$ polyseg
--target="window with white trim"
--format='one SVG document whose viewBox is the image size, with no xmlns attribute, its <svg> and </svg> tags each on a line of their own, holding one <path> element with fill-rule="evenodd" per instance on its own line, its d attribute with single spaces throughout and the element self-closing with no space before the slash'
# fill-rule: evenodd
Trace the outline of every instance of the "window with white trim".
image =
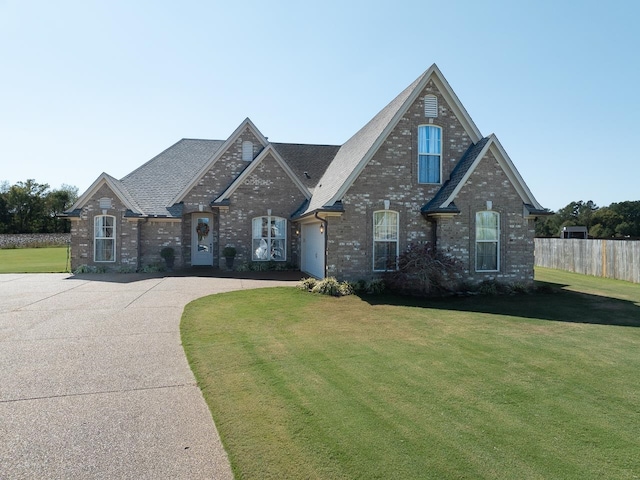
<svg viewBox="0 0 640 480">
<path fill-rule="evenodd" d="M 242 160 L 245 161 L 252 161 L 253 159 L 253 143 L 250 141 L 243 141 L 242 144 Z"/>
<path fill-rule="evenodd" d="M 252 221 L 252 236 L 253 240 L 252 245 L 252 259 L 255 261 L 286 261 L 286 234 L 287 222 L 285 218 L 270 216 L 256 217 Z"/>
<path fill-rule="evenodd" d="M 500 233 L 499 222 L 500 220 L 498 212 L 488 211 L 476 212 L 476 271 L 499 271 L 499 246 Z"/>
<path fill-rule="evenodd" d="M 442 131 L 441 127 L 430 125 L 422 125 L 418 127 L 418 182 L 426 184 L 437 184 L 441 183 Z"/>
<path fill-rule="evenodd" d="M 399 216 L 397 212 L 389 210 L 375 211 L 373 217 L 373 271 L 383 271 L 394 270 L 397 268 L 398 246 Z"/>
<path fill-rule="evenodd" d="M 94 262 L 115 262 L 115 217 L 108 215 L 100 215 L 94 217 Z"/>
<path fill-rule="evenodd" d="M 424 105 L 425 111 L 424 113 L 426 118 L 436 118 L 438 115 L 438 107 L 437 98 L 435 95 L 429 94 L 424 97 Z"/>
</svg>

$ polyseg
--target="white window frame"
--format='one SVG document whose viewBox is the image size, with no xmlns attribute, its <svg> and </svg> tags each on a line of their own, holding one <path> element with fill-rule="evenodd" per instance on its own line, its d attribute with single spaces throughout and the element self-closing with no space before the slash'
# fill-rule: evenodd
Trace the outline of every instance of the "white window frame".
<svg viewBox="0 0 640 480">
<path fill-rule="evenodd" d="M 288 226 L 287 219 L 282 217 L 267 215 L 268 216 L 254 217 L 252 220 L 252 261 L 271 261 L 286 262 L 287 256 L 287 234 Z M 266 223 L 266 233 L 265 230 L 265 221 Z"/>
<path fill-rule="evenodd" d="M 383 272 L 397 269 L 397 261 L 399 253 L 399 219 L 400 215 L 397 211 L 389 210 L 379 210 L 374 212 L 373 213 L 373 230 L 372 267 L 374 272 Z M 391 243 L 395 243 L 395 263 L 393 268 L 389 268 L 387 261 L 384 268 L 377 268 L 377 260 L 376 256 L 377 250 L 376 246 L 383 243 L 389 244 Z M 378 216 L 381 214 L 391 214 L 395 215 L 395 226 L 391 223 L 382 223 L 378 224 Z"/>
<path fill-rule="evenodd" d="M 94 218 L 94 262 L 99 263 L 114 263 L 116 260 L 116 217 L 111 215 L 96 215 Z M 104 260 L 98 258 L 98 251 L 104 251 L 104 248 L 99 249 L 98 245 L 108 241 L 112 242 L 111 255 L 111 259 Z M 103 223 L 106 218 L 112 219 L 112 225 L 110 226 Z M 106 229 L 111 226 L 111 236 L 108 235 Z"/>
<path fill-rule="evenodd" d="M 500 214 L 494 211 L 487 210 L 476 212 L 475 223 L 476 236 L 475 257 L 475 272 L 498 272 L 500 269 L 500 239 L 501 235 L 500 222 Z M 479 251 L 478 244 L 495 244 L 496 252 L 496 269 L 479 269 Z M 479 216 L 483 214 L 490 214 L 496 217 L 495 239 L 490 239 L 478 238 L 485 236 L 479 233 Z"/>
<path fill-rule="evenodd" d="M 253 160 L 253 142 L 249 141 L 243 141 L 242 144 L 242 160 L 245 161 L 249 162 Z"/>
<path fill-rule="evenodd" d="M 418 183 L 423 184 L 442 184 L 442 157 L 443 159 L 442 151 L 444 142 L 443 139 L 443 131 L 442 127 L 436 125 L 427 125 L 418 125 L 417 148 L 418 153 L 417 158 L 418 165 L 417 170 Z M 425 157 L 427 156 L 433 156 L 438 158 L 438 180 L 435 182 L 421 181 L 421 170 L 420 165 L 421 157 Z M 422 129 L 435 129 L 440 132 L 439 139 L 439 151 L 437 152 L 421 151 L 421 143 L 420 138 Z"/>
</svg>

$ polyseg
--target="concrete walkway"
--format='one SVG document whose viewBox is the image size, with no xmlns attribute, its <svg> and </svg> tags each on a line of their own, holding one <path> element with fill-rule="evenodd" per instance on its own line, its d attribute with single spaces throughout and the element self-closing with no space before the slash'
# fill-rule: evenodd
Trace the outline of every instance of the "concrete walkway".
<svg viewBox="0 0 640 480">
<path fill-rule="evenodd" d="M 63 274 L 0 274 L 0 479 L 41 478 L 170 479 L 232 479 L 228 460 L 209 412 L 184 355 L 179 336 L 179 322 L 185 303 L 202 296 L 234 290 L 293 284 L 291 280 L 269 280 L 199 277 L 146 277 L 135 275 L 91 275 L 76 277 Z"/>
</svg>

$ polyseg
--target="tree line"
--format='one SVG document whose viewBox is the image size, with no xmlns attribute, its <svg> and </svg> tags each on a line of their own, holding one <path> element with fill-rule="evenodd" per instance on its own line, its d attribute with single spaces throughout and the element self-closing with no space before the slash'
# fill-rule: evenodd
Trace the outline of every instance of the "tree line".
<svg viewBox="0 0 640 480">
<path fill-rule="evenodd" d="M 559 237 L 563 227 L 570 226 L 586 226 L 590 237 L 600 239 L 617 238 L 640 239 L 640 201 L 627 201 L 616 203 L 603 207 L 598 207 L 592 200 L 586 202 L 582 201 L 572 202 L 552 215 L 539 219 L 536 223 L 536 237 Z"/>
<path fill-rule="evenodd" d="M 0 183 L 0 233 L 5 234 L 38 233 L 68 233 L 70 229 L 70 221 L 56 216 L 72 206 L 78 198 L 78 187 L 64 184 L 58 189 L 51 189 L 47 183 L 41 184 L 32 179 L 28 179 L 24 182 L 19 181 L 12 185 L 5 181 Z"/>
</svg>

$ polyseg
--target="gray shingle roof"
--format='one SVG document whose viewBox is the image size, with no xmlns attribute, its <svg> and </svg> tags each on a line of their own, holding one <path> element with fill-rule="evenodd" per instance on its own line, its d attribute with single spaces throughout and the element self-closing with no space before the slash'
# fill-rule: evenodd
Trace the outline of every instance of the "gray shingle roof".
<svg viewBox="0 0 640 480">
<path fill-rule="evenodd" d="M 127 191 L 145 215 L 172 216 L 180 215 L 179 207 L 166 208 L 168 203 L 187 185 L 225 141 L 219 140 L 182 139 L 143 165 L 121 179 L 119 183 L 124 186 Z"/>
<path fill-rule="evenodd" d="M 315 187 L 340 148 L 340 146 L 328 145 L 315 145 L 283 143 L 271 143 L 284 160 L 307 188 L 311 190 Z"/>
<path fill-rule="evenodd" d="M 442 205 L 453 192 L 475 161 L 478 155 L 483 149 L 489 139 L 487 136 L 475 144 L 471 145 L 457 164 L 451 173 L 449 178 L 443 185 L 431 201 L 422 207 L 421 211 L 424 213 L 459 213 L 459 211 L 453 202 L 448 205 Z"/>
</svg>

